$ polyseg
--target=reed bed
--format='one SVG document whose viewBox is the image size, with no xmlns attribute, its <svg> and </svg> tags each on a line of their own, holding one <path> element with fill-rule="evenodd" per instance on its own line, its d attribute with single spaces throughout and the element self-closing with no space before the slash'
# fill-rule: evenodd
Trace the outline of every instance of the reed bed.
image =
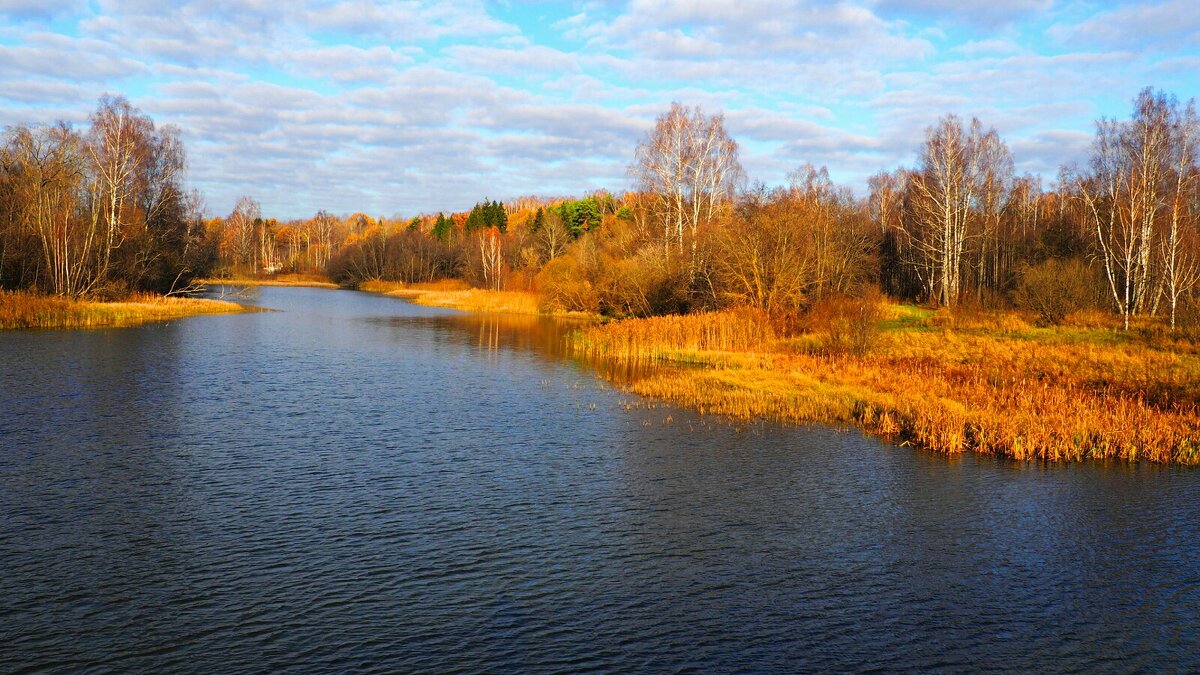
<svg viewBox="0 0 1200 675">
<path fill-rule="evenodd" d="M 728 354 L 756 354 L 770 350 L 776 338 L 767 316 L 758 310 L 739 309 L 684 315 L 672 315 L 619 321 L 580 330 L 573 335 L 573 348 L 577 353 L 592 358 L 638 361 L 668 361 L 692 363 L 731 363 Z"/>
<path fill-rule="evenodd" d="M 473 288 L 461 280 L 448 279 L 431 282 L 408 284 L 402 282 L 373 280 L 359 284 L 359 290 L 407 298 L 416 304 L 450 308 L 469 312 L 532 315 L 551 315 L 584 318 L 596 318 L 577 312 L 552 311 L 547 309 L 541 295 L 526 291 L 501 291 Z"/>
<path fill-rule="evenodd" d="M 533 315 L 542 314 L 540 297 L 533 293 L 517 291 L 492 291 L 480 289 L 468 289 L 469 290 L 445 291 L 420 290 L 392 293 L 398 295 L 412 293 L 412 301 L 417 304 L 450 308 L 466 311 Z"/>
<path fill-rule="evenodd" d="M 130 326 L 150 322 L 204 314 L 236 313 L 249 310 L 239 304 L 220 300 L 157 296 L 148 294 L 138 294 L 118 302 L 97 302 L 19 292 L 0 292 L 0 329 L 90 328 Z"/>
<path fill-rule="evenodd" d="M 330 278 L 322 274 L 308 273 L 294 273 L 260 277 L 207 278 L 196 280 L 196 283 L 206 285 L 249 286 L 313 287 L 328 288 L 338 288 L 337 284 L 332 282 Z"/>
<path fill-rule="evenodd" d="M 873 353 L 861 357 L 791 351 L 785 341 L 752 343 L 755 350 L 774 344 L 776 352 L 728 366 L 722 358 L 710 358 L 701 335 L 664 337 L 662 343 L 701 349 L 692 360 L 711 367 L 655 370 L 624 385 L 636 393 L 670 401 L 707 412 L 743 419 L 763 417 L 792 423 L 817 422 L 856 426 L 883 437 L 948 454 L 971 451 L 1027 460 L 1064 461 L 1112 459 L 1200 465 L 1200 358 L 1195 353 L 1135 342 L 1112 342 L 1099 335 L 1094 342 L 1081 342 L 1078 332 L 1048 330 L 989 333 L 975 325 L 966 331 L 923 327 L 893 331 Z M 646 353 L 648 340 L 629 337 L 649 332 L 648 327 L 618 323 L 592 328 L 588 344 L 611 344 L 610 352 Z M 998 318 L 997 327 L 1017 324 Z"/>
<path fill-rule="evenodd" d="M 516 291 L 494 291 L 470 288 L 463 290 L 430 290 L 410 287 L 387 291 L 385 294 L 408 298 L 416 304 L 449 308 L 473 312 L 499 313 L 533 315 L 542 314 L 540 297 L 533 293 Z"/>
</svg>

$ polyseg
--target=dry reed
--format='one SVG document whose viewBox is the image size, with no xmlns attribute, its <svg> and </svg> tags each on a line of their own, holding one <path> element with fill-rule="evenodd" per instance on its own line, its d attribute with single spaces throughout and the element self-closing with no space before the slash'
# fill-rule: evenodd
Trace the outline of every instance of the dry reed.
<svg viewBox="0 0 1200 675">
<path fill-rule="evenodd" d="M 541 295 L 526 291 L 498 291 L 473 288 L 461 280 L 447 279 L 430 282 L 410 284 L 401 282 L 372 280 L 359 284 L 359 290 L 406 298 L 419 305 L 443 307 L 473 312 L 531 315 L 543 314 L 578 317 L 583 316 L 579 313 L 547 311 Z"/>
<path fill-rule="evenodd" d="M 291 273 L 262 277 L 247 277 L 213 278 L 197 279 L 196 283 L 206 285 L 244 286 L 270 286 L 338 288 L 337 284 L 333 283 L 330 278 L 322 274 L 310 273 Z"/>
<path fill-rule="evenodd" d="M 793 352 L 781 340 L 773 353 L 736 361 L 715 357 L 705 335 L 711 328 L 707 321 L 659 324 L 645 319 L 590 328 L 576 343 L 576 351 L 593 357 L 605 352 L 617 358 L 693 349 L 687 360 L 716 366 L 710 368 L 654 371 L 626 385 L 637 393 L 740 419 L 763 417 L 786 421 L 856 425 L 872 433 L 944 453 L 979 452 L 1027 460 L 1074 461 L 1092 458 L 1200 465 L 1200 358 L 1195 353 L 1140 341 L 1112 340 L 1107 334 L 1053 329 L 1022 329 L 1022 322 L 995 316 L 971 320 L 968 329 L 933 329 L 926 323 L 893 331 L 873 354 L 862 357 Z M 747 339 L 739 346 L 734 338 L 714 343 L 724 349 L 763 350 L 771 341 Z"/>
<path fill-rule="evenodd" d="M 155 321 L 205 314 L 235 313 L 249 310 L 239 304 L 219 300 L 157 296 L 146 294 L 136 294 L 120 302 L 95 302 L 21 292 L 0 292 L 0 329 L 57 328 L 85 328 L 130 326 Z"/>
<path fill-rule="evenodd" d="M 574 335 L 573 346 L 576 352 L 589 357 L 627 360 L 700 362 L 729 361 L 721 355 L 729 353 L 758 353 L 770 349 L 776 337 L 765 314 L 751 309 L 735 309 L 716 312 L 681 315 L 673 315 L 618 321 L 581 330 Z"/>
</svg>

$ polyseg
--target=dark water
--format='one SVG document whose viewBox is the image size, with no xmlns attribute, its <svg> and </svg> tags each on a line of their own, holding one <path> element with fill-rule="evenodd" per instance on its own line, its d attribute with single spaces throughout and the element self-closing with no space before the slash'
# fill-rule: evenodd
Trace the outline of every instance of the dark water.
<svg viewBox="0 0 1200 675">
<path fill-rule="evenodd" d="M 563 359 L 558 341 L 565 328 L 550 321 L 473 318 L 361 293 L 265 288 L 257 302 L 284 312 L 197 318 L 127 330 L 0 333 L 0 670 L 197 671 L 579 671 L 794 671 L 828 669 L 1111 671 L 1200 669 L 1200 472 L 1145 466 L 1035 466 L 972 458 L 947 460 L 827 428 L 737 427 L 675 409 L 623 407 L 636 399 L 605 386 L 588 368 Z"/>
</svg>

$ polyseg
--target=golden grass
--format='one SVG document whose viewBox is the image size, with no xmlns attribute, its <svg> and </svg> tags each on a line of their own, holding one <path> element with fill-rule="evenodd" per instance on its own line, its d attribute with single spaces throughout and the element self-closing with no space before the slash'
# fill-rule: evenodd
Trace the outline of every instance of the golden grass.
<svg viewBox="0 0 1200 675">
<path fill-rule="evenodd" d="M 818 422 L 855 425 L 875 434 L 944 453 L 979 452 L 1026 460 L 1075 461 L 1091 458 L 1200 465 L 1200 357 L 1193 351 L 1133 338 L 1111 340 L 1101 329 L 1036 329 L 1014 316 L 964 322 L 967 328 L 938 328 L 932 314 L 886 334 L 881 344 L 869 356 L 829 355 L 794 347 L 795 339 L 765 344 L 746 341 L 754 358 L 733 359 L 708 349 L 699 334 L 688 340 L 668 333 L 655 320 L 633 320 L 586 329 L 576 341 L 577 350 L 592 357 L 637 358 L 693 349 L 684 360 L 709 364 L 708 368 L 660 369 L 625 385 L 637 393 L 736 418 L 764 417 L 789 422 Z M 740 330 L 752 336 L 760 323 L 747 314 Z M 701 320 L 687 325 L 702 332 L 712 324 Z M 892 310 L 886 314 L 892 322 L 906 310 Z M 738 315 L 725 315 L 724 321 L 735 322 Z M 737 335 L 736 326 L 723 329 Z"/>
<path fill-rule="evenodd" d="M 271 286 L 304 287 L 338 288 L 338 284 L 333 283 L 326 275 L 311 273 L 296 273 L 294 274 L 282 274 L 260 277 L 207 278 L 196 280 L 196 283 L 208 285 L 243 286 Z"/>
<path fill-rule="evenodd" d="M 141 293 L 121 302 L 96 302 L 18 292 L 0 292 L 0 329 L 57 328 L 86 328 L 131 326 L 156 321 L 206 314 L 236 313 L 251 310 L 241 305 L 221 300 L 157 296 Z"/>
<path fill-rule="evenodd" d="M 731 353 L 757 353 L 771 348 L 776 340 L 766 314 L 748 309 L 736 309 L 717 312 L 664 316 L 614 322 L 581 330 L 573 336 L 573 347 L 576 352 L 589 357 L 639 360 L 713 363 L 719 355 Z"/>
<path fill-rule="evenodd" d="M 449 308 L 470 312 L 585 317 L 583 313 L 546 311 L 541 294 L 525 291 L 497 291 L 473 288 L 460 280 L 449 279 L 432 282 L 412 284 L 386 281 L 367 281 L 360 284 L 359 290 L 406 298 L 416 304 Z"/>
</svg>

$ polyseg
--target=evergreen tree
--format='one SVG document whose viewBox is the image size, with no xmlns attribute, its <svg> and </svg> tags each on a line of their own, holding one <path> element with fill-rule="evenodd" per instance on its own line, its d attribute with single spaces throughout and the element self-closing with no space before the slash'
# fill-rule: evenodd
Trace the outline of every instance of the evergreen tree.
<svg viewBox="0 0 1200 675">
<path fill-rule="evenodd" d="M 465 230 L 464 234 L 469 234 L 479 229 L 487 228 L 487 213 L 484 205 L 477 203 L 470 212 L 465 223 Z"/>
<path fill-rule="evenodd" d="M 431 232 L 435 238 L 444 243 L 448 242 L 454 231 L 454 224 L 452 219 L 447 218 L 443 213 L 439 212 Z"/>
</svg>

